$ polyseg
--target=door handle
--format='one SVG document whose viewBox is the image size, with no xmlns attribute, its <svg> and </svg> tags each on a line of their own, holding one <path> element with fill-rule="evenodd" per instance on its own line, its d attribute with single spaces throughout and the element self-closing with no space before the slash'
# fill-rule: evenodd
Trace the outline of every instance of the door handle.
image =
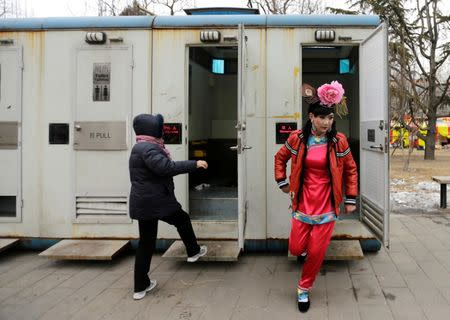
<svg viewBox="0 0 450 320">
<path fill-rule="evenodd" d="M 376 149 L 383 150 L 383 146 L 381 144 L 379 145 L 371 145 L 370 148 L 372 149 Z"/>
<path fill-rule="evenodd" d="M 236 129 L 242 131 L 246 130 L 246 124 L 244 123 L 238 122 L 235 127 Z"/>
<path fill-rule="evenodd" d="M 252 149 L 252 146 L 250 146 L 244 145 L 242 149 L 244 150 L 251 149 Z"/>
<path fill-rule="evenodd" d="M 239 146 L 232 146 L 228 148 L 231 150 L 236 151 L 237 151 Z"/>
</svg>

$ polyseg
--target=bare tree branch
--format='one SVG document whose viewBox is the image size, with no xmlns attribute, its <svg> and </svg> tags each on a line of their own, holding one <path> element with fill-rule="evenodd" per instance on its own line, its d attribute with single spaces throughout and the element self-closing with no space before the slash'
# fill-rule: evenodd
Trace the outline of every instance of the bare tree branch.
<svg viewBox="0 0 450 320">
<path fill-rule="evenodd" d="M 247 7 L 252 8 L 258 7 L 264 14 L 317 14 L 324 13 L 325 11 L 322 0 L 247 0 Z"/>
<path fill-rule="evenodd" d="M 185 8 L 193 6 L 193 0 L 119 0 L 97 0 L 98 14 L 99 16 L 106 15 L 143 15 L 148 14 L 153 15 L 157 12 L 164 11 L 171 15 L 181 12 Z"/>
<path fill-rule="evenodd" d="M 193 1 L 189 0 L 148 0 L 148 2 L 165 9 L 166 10 L 168 9 L 170 15 L 174 15 L 179 12 L 183 11 L 183 9 L 194 6 L 193 5 Z"/>
<path fill-rule="evenodd" d="M 106 16 L 104 15 L 111 16 L 117 16 L 122 11 L 124 6 L 121 2 L 120 0 L 97 0 L 98 11 L 98 15 L 101 16 Z"/>
<path fill-rule="evenodd" d="M 22 15 L 21 9 L 18 2 L 13 0 L 0 0 L 0 18 L 18 17 Z"/>
</svg>

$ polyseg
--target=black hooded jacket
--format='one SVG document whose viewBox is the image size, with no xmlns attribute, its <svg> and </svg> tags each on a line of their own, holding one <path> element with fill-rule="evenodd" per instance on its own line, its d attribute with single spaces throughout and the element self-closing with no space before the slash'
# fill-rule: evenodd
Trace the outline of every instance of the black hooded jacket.
<svg viewBox="0 0 450 320">
<path fill-rule="evenodd" d="M 194 172 L 196 169 L 196 161 L 192 160 L 184 161 L 172 161 L 158 144 L 147 142 L 140 142 L 135 144 L 132 150 L 129 161 L 129 166 L 131 185 L 129 204 L 130 218 L 140 220 L 146 220 L 162 218 L 170 215 L 182 207 L 175 198 L 173 176 L 184 173 Z M 150 135 L 158 138 L 162 137 L 163 119 L 160 115 L 155 116 L 146 114 L 142 114 L 135 117 L 133 125 L 136 135 Z"/>
</svg>

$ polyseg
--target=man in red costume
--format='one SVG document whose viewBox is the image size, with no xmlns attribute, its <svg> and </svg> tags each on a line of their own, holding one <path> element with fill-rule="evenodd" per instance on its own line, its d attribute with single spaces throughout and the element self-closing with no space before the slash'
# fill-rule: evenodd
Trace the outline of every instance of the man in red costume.
<svg viewBox="0 0 450 320">
<path fill-rule="evenodd" d="M 337 131 L 334 119 L 335 113 L 344 114 L 348 111 L 345 103 L 344 90 L 339 82 L 334 81 L 329 84 L 324 84 L 316 90 L 307 84 L 302 87 L 303 95 L 309 106 L 309 119 L 301 130 L 297 130 L 291 133 L 288 139 L 275 156 L 275 179 L 283 192 L 289 193 L 292 203 L 292 222 L 289 243 L 289 251 L 295 256 L 299 256 L 305 252 L 307 256 L 297 290 L 299 312 L 305 312 L 309 309 L 310 301 L 309 293 L 322 263 L 331 238 L 334 225 L 340 213 L 339 206 L 343 199 L 343 185 L 345 185 L 345 213 L 356 211 L 356 197 L 358 193 L 358 179 L 356 165 L 354 161 L 345 135 Z M 291 159 L 291 174 L 288 182 L 286 178 L 286 164 Z"/>
</svg>

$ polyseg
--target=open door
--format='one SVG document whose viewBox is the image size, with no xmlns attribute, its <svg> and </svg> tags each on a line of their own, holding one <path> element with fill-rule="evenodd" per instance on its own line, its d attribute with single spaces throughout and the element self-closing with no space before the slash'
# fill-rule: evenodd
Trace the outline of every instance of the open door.
<svg viewBox="0 0 450 320">
<path fill-rule="evenodd" d="M 388 148 L 389 128 L 389 118 L 388 101 L 389 97 L 388 84 L 388 58 L 387 35 L 387 26 L 382 24 L 366 39 L 361 43 L 360 50 L 360 115 L 361 127 L 360 136 L 361 190 L 361 220 L 385 246 L 389 247 L 389 152 Z"/>
<path fill-rule="evenodd" d="M 187 140 L 189 158 L 194 160 L 201 159 L 207 160 L 210 166 L 206 172 L 199 171 L 189 175 L 188 192 L 188 204 L 193 226 L 200 243 L 208 246 L 208 253 L 201 259 L 205 261 L 237 261 L 240 253 L 244 247 L 247 203 L 246 152 L 250 147 L 246 145 L 246 106 L 245 102 L 247 67 L 247 48 L 243 25 L 238 25 L 237 42 L 225 45 L 188 45 L 188 60 L 187 88 L 188 96 L 186 100 L 188 105 L 184 112 L 188 113 Z M 162 258 L 181 260 L 186 259 L 185 247 L 181 241 L 175 241 L 164 254 Z"/>
<path fill-rule="evenodd" d="M 252 148 L 246 144 L 246 99 L 245 101 L 247 70 L 247 39 L 245 32 L 244 25 L 240 24 L 238 28 L 239 32 L 238 39 L 238 91 L 238 121 L 236 126 L 238 141 L 237 145 L 238 161 L 238 242 L 240 249 L 244 249 L 245 229 L 247 217 L 247 196 L 246 192 L 247 188 L 247 167 L 246 154 L 248 149 Z"/>
</svg>

